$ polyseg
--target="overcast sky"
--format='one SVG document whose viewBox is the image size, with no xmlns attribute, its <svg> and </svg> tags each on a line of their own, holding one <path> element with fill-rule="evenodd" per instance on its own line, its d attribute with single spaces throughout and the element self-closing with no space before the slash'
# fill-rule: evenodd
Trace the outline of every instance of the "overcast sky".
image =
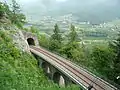
<svg viewBox="0 0 120 90">
<path fill-rule="evenodd" d="M 120 0 L 16 0 L 20 5 L 23 12 L 26 16 L 38 20 L 38 17 L 41 17 L 43 15 L 59 16 L 67 14 L 72 14 L 76 15 L 82 19 L 84 20 L 88 20 L 88 18 L 91 19 L 92 17 L 96 17 L 96 19 L 100 19 L 101 21 L 101 18 L 107 19 L 112 18 L 120 17 L 120 9 L 119 11 L 120 5 Z M 5 1 L 9 2 L 12 0 L 0 0 L 1 1 Z"/>
<path fill-rule="evenodd" d="M 29 6 L 27 7 L 35 5 L 34 6 L 36 5 L 41 6 L 43 7 L 43 6 L 47 7 L 52 5 L 61 4 L 66 4 L 66 6 L 69 5 L 76 6 L 76 4 L 82 7 L 83 6 L 88 6 L 101 5 L 99 4 L 104 5 L 104 4 L 107 5 L 115 5 L 120 2 L 120 0 L 15 0 L 21 5 L 22 5 L 23 8 Z M 5 1 L 9 2 L 12 0 L 0 0 L 1 1 Z"/>
<path fill-rule="evenodd" d="M 113 1 L 120 1 L 118 0 L 18 0 L 16 1 L 22 4 L 32 4 L 36 2 L 41 2 L 45 1 L 46 3 L 49 2 L 53 2 L 64 3 L 62 2 L 66 3 L 64 2 L 68 1 L 70 2 L 73 1 L 85 4 L 86 3 L 92 4 L 90 3 L 95 4 L 102 3 L 106 3 L 106 1 L 112 2 Z M 0 0 L 1 1 L 12 1 L 10 0 Z"/>
<path fill-rule="evenodd" d="M 39 0 L 17 0 L 23 3 L 32 2 L 37 1 L 41 1 Z M 58 2 L 64 2 L 68 0 L 66 0 L 55 0 Z"/>
</svg>

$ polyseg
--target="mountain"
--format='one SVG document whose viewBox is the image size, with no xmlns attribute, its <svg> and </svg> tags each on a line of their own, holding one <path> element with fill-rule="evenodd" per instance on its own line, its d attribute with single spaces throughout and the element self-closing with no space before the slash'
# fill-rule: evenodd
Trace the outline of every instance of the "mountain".
<svg viewBox="0 0 120 90">
<path fill-rule="evenodd" d="M 34 20 L 39 21 L 42 16 L 48 16 L 57 17 L 69 14 L 73 14 L 74 17 L 78 18 L 78 21 L 90 21 L 92 23 L 100 23 L 109 21 L 113 20 L 117 18 L 120 18 L 120 9 L 119 11 L 120 5 L 120 1 L 118 0 L 33 0 L 34 1 L 30 0 L 32 2 L 28 2 L 24 3 L 19 1 L 22 6 L 21 6 L 23 11 L 26 15 L 29 20 L 33 20 L 34 22 Z"/>
</svg>

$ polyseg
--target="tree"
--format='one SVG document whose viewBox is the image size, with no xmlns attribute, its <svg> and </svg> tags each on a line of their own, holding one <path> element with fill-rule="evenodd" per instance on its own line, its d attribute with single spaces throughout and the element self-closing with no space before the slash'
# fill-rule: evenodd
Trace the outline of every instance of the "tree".
<svg viewBox="0 0 120 90">
<path fill-rule="evenodd" d="M 54 40 L 57 40 L 60 44 L 62 39 L 59 28 L 57 24 L 55 24 L 53 32 L 55 33 L 50 37 Z"/>
<path fill-rule="evenodd" d="M 4 17 L 3 16 L 5 12 L 5 9 L 4 4 L 0 2 L 0 17 Z"/>
<path fill-rule="evenodd" d="M 68 35 L 68 46 L 69 44 L 72 50 L 72 48 L 75 49 L 79 47 L 79 44 L 77 42 L 78 36 L 76 31 L 75 30 L 75 26 L 71 24 L 70 33 Z"/>
<path fill-rule="evenodd" d="M 49 49 L 52 50 L 56 51 L 61 48 L 62 38 L 62 36 L 61 36 L 59 28 L 57 24 L 55 24 L 53 32 L 55 33 L 52 35 L 51 34 L 50 43 Z"/>
<path fill-rule="evenodd" d="M 0 18 L 1 18 L 6 15 L 7 15 L 11 12 L 8 5 L 5 3 L 0 2 Z"/>
<path fill-rule="evenodd" d="M 119 32 L 118 37 L 112 44 L 109 45 L 114 49 L 114 52 L 116 55 L 114 59 L 113 58 L 114 62 L 113 60 L 114 64 L 114 81 L 119 84 L 120 84 L 120 77 L 118 80 L 117 77 L 120 76 L 120 34 Z"/>
<path fill-rule="evenodd" d="M 113 51 L 114 50 L 108 47 L 102 46 L 96 46 L 96 48 L 95 46 L 91 55 L 91 57 L 92 55 L 91 60 L 93 64 L 94 69 L 102 75 L 107 77 L 109 79 L 113 80 L 113 75 L 114 77 L 113 73 L 110 72 L 113 72 L 113 60 L 115 55 Z"/>
<path fill-rule="evenodd" d="M 19 4 L 15 1 L 17 0 L 12 0 L 12 14 L 10 14 L 10 19 L 12 23 L 16 25 L 20 28 L 22 28 L 22 26 L 25 22 L 26 17 L 25 16 L 25 15 L 21 13 L 20 7 Z"/>
<path fill-rule="evenodd" d="M 65 54 L 67 57 L 72 59 L 76 61 L 79 61 L 81 57 L 82 59 L 84 55 L 83 54 L 82 50 L 77 42 L 78 36 L 76 31 L 75 30 L 75 26 L 71 24 L 70 31 L 70 33 L 68 35 L 68 40 L 67 44 L 62 47 L 60 51 L 61 54 Z"/>
<path fill-rule="evenodd" d="M 30 32 L 33 32 L 31 33 L 37 34 L 38 37 L 40 30 L 37 28 L 33 26 L 30 27 Z"/>
<path fill-rule="evenodd" d="M 39 45 L 48 49 L 49 47 L 49 38 L 44 34 L 39 35 L 41 34 L 38 35 Z"/>
<path fill-rule="evenodd" d="M 77 40 L 77 36 L 78 38 L 77 32 L 75 30 L 75 26 L 71 24 L 70 32 L 71 31 L 69 34 L 68 39 L 70 43 L 78 41 Z"/>
<path fill-rule="evenodd" d="M 20 5 L 15 1 L 17 0 L 12 0 L 12 10 L 14 15 L 19 14 L 21 12 L 20 7 Z"/>
<path fill-rule="evenodd" d="M 18 26 L 20 28 L 22 28 L 23 24 L 24 24 L 26 19 L 25 15 L 21 13 L 20 7 L 16 1 L 14 0 L 12 0 L 12 5 L 11 10 L 8 4 L 7 6 L 7 3 L 4 3 L 0 2 L 0 18 L 2 18 L 4 16 L 10 20 L 12 24 L 14 24 Z"/>
</svg>

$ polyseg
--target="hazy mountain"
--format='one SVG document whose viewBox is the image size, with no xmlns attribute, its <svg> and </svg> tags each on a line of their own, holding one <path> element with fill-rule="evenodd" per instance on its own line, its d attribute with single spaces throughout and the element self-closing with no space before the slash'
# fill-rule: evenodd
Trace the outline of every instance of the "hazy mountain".
<svg viewBox="0 0 120 90">
<path fill-rule="evenodd" d="M 94 23 L 100 23 L 104 21 L 110 21 L 117 18 L 120 18 L 120 0 L 18 0 L 18 1 L 21 5 L 23 11 L 27 16 L 29 19 L 36 20 L 40 20 L 41 16 L 49 16 L 47 15 L 55 17 L 69 14 L 73 14 L 73 16 L 78 18 L 79 20 L 77 21 L 90 21 Z"/>
</svg>

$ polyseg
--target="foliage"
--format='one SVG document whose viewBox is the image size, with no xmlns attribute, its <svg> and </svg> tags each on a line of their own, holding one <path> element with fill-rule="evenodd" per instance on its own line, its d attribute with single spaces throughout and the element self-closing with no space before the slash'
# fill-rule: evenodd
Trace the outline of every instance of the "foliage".
<svg viewBox="0 0 120 90">
<path fill-rule="evenodd" d="M 56 87 L 46 88 L 42 88 L 39 90 L 84 90 L 78 86 L 74 85 L 70 86 L 69 86 L 65 88 L 63 87 L 59 88 L 61 87 Z"/>
<path fill-rule="evenodd" d="M 0 86 L 2 90 L 6 90 L 10 89 L 9 90 L 13 89 L 22 90 L 27 90 L 40 89 L 42 87 L 50 87 L 55 86 L 52 83 L 48 82 L 48 81 L 44 75 L 42 70 L 37 67 L 37 62 L 34 58 L 34 57 L 26 53 L 20 51 L 16 48 L 15 47 L 11 42 L 12 42 L 10 38 L 7 33 L 6 33 L 2 31 L 0 31 L 0 63 L 1 61 L 0 66 L 0 71 L 1 69 L 0 76 Z"/>
<path fill-rule="evenodd" d="M 14 14 L 20 13 L 21 9 L 20 11 L 20 7 L 19 4 L 15 1 L 17 0 L 12 0 L 12 10 Z"/>
<path fill-rule="evenodd" d="M 84 55 L 82 51 L 82 48 L 80 48 L 77 42 L 72 42 L 74 43 L 68 43 L 62 46 L 63 47 L 59 50 L 61 54 L 63 54 L 67 56 L 67 57 L 76 61 L 79 61 L 81 57 L 82 60 L 84 56 Z"/>
<path fill-rule="evenodd" d="M 25 16 L 25 15 L 21 13 L 20 7 L 19 4 L 15 1 L 17 0 L 12 0 L 12 12 L 10 16 L 10 19 L 12 23 L 16 25 L 20 28 L 22 28 L 22 26 L 25 22 L 26 17 Z"/>
<path fill-rule="evenodd" d="M 77 40 L 78 36 L 76 31 L 75 30 L 75 26 L 73 25 L 71 25 L 70 32 L 68 35 L 68 41 L 66 45 L 65 43 L 65 45 L 61 47 L 60 52 L 62 54 L 64 54 L 69 58 L 77 62 L 78 61 L 79 63 L 80 59 L 83 59 L 84 58 L 84 54 L 82 50 L 84 49 L 80 48 L 80 46 L 77 42 Z"/>
<path fill-rule="evenodd" d="M 70 32 L 68 36 L 68 40 L 71 42 L 76 42 L 77 40 L 77 36 L 78 38 L 77 32 L 75 30 L 75 26 L 71 24 Z"/>
<path fill-rule="evenodd" d="M 48 49 L 49 49 L 49 38 L 48 38 L 44 35 L 38 35 L 39 45 Z"/>
<path fill-rule="evenodd" d="M 93 51 L 91 56 L 93 56 L 91 58 L 93 62 L 93 66 L 96 70 L 98 72 L 102 75 L 105 76 L 110 79 L 113 79 L 113 73 L 111 73 L 113 70 L 113 62 L 115 55 L 112 49 L 108 47 L 96 46 L 98 47 L 94 47 Z"/>
<path fill-rule="evenodd" d="M 50 44 L 49 47 L 50 50 L 56 51 L 61 48 L 62 39 L 59 28 L 57 24 L 55 24 L 54 29 L 54 34 L 51 36 L 49 44 Z"/>
<path fill-rule="evenodd" d="M 12 0 L 12 8 L 10 9 L 9 5 L 8 5 L 5 3 L 0 2 L 0 16 L 3 17 L 4 16 L 8 18 L 12 23 L 13 24 L 17 25 L 19 28 L 23 28 L 22 27 L 25 22 L 25 18 L 26 19 L 25 15 L 21 13 L 20 7 L 15 0 Z"/>
<path fill-rule="evenodd" d="M 120 34 L 118 34 L 118 38 L 112 43 L 114 44 L 110 44 L 111 48 L 115 49 L 114 50 L 115 55 L 116 54 L 115 58 L 113 59 L 114 67 L 114 81 L 119 84 L 120 84 L 120 77 L 118 80 L 117 77 L 120 76 L 120 69 L 119 71 L 120 67 Z"/>
<path fill-rule="evenodd" d="M 0 17 L 2 17 L 5 13 L 5 9 L 4 4 L 0 2 Z"/>
<path fill-rule="evenodd" d="M 35 34 L 39 35 L 39 31 L 36 27 L 32 26 L 30 29 L 30 33 L 31 32 Z"/>
<path fill-rule="evenodd" d="M 59 28 L 57 24 L 55 24 L 53 32 L 55 33 L 50 37 L 54 40 L 57 40 L 60 44 L 61 42 L 62 37 L 61 39 L 61 37 Z"/>
</svg>

